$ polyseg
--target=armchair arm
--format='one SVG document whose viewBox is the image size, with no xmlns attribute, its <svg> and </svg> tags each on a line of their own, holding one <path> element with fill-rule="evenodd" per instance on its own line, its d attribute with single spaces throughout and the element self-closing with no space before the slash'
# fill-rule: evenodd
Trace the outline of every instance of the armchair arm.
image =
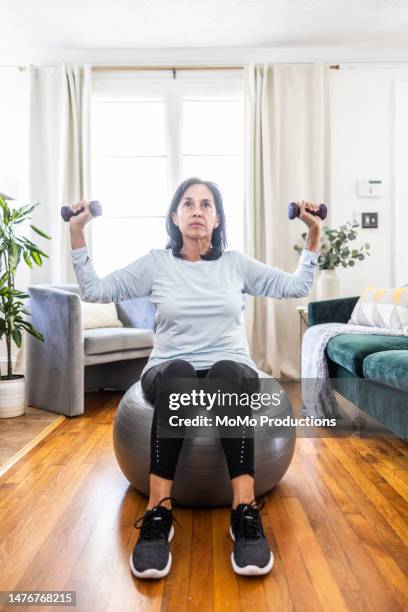
<svg viewBox="0 0 408 612">
<path fill-rule="evenodd" d="M 347 297 L 315 301 L 308 303 L 308 327 L 318 324 L 332 322 L 346 323 L 349 319 L 356 303 L 358 302 L 359 296 L 354 296 L 352 297 Z"/>
<path fill-rule="evenodd" d="M 27 390 L 28 404 L 70 416 L 78 415 L 84 413 L 84 358 L 81 301 L 78 294 L 48 285 L 29 286 L 31 322 L 43 335 L 44 343 L 27 333 Z"/>
</svg>

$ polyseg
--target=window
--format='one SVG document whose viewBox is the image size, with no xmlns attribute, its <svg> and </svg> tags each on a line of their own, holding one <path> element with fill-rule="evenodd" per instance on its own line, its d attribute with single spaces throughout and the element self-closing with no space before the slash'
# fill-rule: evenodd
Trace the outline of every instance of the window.
<svg viewBox="0 0 408 612">
<path fill-rule="evenodd" d="M 174 81 L 167 72 L 163 76 L 141 77 L 134 72 L 123 74 L 95 74 L 92 104 L 92 160 L 91 169 L 92 199 L 98 199 L 103 205 L 103 215 L 92 223 L 92 253 L 97 274 L 104 275 L 147 253 L 152 248 L 164 248 L 166 244 L 165 216 L 176 187 L 188 177 L 194 176 L 213 181 L 218 185 L 222 193 L 227 221 L 228 248 L 241 250 L 243 242 L 243 147 L 244 115 L 241 76 L 209 75 L 205 72 L 195 78 L 180 71 Z"/>
</svg>

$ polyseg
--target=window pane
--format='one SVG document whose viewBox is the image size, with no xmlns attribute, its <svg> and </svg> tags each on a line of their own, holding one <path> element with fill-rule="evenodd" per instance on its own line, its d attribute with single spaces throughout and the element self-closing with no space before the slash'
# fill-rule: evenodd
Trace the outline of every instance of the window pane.
<svg viewBox="0 0 408 612">
<path fill-rule="evenodd" d="M 127 265 L 137 258 L 147 254 L 151 248 L 165 248 L 167 237 L 165 226 L 165 218 L 120 219 L 99 217 L 93 221 L 92 234 L 92 244 L 94 264 L 98 275 L 102 276 Z"/>
<path fill-rule="evenodd" d="M 183 156 L 183 180 L 189 177 L 197 176 L 205 180 L 209 180 L 216 183 L 220 190 L 223 200 L 226 215 L 234 215 L 241 214 L 243 209 L 244 172 L 243 167 L 243 157 L 224 157 L 210 156 L 206 157 L 198 156 Z"/>
<path fill-rule="evenodd" d="M 95 269 L 99 276 L 103 276 L 111 272 L 127 265 L 137 258 L 147 254 L 151 248 L 165 248 L 168 239 L 165 227 L 165 218 L 117 219 L 98 217 L 93 222 L 92 234 L 93 248 L 93 258 Z M 243 217 L 226 217 L 226 226 L 228 245 L 228 250 L 243 250 Z"/>
<path fill-rule="evenodd" d="M 234 250 L 243 251 L 243 220 L 242 216 L 240 217 L 226 217 L 226 232 L 228 245 L 227 246 L 227 250 Z"/>
<path fill-rule="evenodd" d="M 165 105 L 164 101 L 136 101 L 134 102 L 94 102 L 92 106 L 92 122 L 93 154 L 97 156 L 104 155 L 166 155 L 165 130 Z"/>
<path fill-rule="evenodd" d="M 92 189 L 93 197 L 102 203 L 104 216 L 165 215 L 170 201 L 168 190 L 168 182 L 167 169 L 168 161 L 166 157 L 148 158 L 139 157 L 133 158 L 111 158 L 94 158 L 92 173 Z"/>
<path fill-rule="evenodd" d="M 243 120 L 243 100 L 228 100 L 224 101 L 216 100 L 205 100 L 193 101 L 183 101 L 183 144 L 182 153 L 187 154 L 236 154 L 241 152 L 243 145 L 244 122 Z"/>
</svg>

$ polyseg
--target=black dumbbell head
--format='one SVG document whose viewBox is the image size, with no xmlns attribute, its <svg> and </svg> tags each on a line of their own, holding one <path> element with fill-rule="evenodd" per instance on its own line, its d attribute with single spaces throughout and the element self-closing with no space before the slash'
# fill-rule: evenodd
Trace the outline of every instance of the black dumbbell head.
<svg viewBox="0 0 408 612">
<path fill-rule="evenodd" d="M 290 220 L 297 218 L 299 215 L 300 209 L 296 202 L 291 202 L 288 207 L 288 216 Z M 324 203 L 320 203 L 318 211 L 306 211 L 315 216 L 319 216 L 323 220 L 327 217 L 327 207 Z"/>
<path fill-rule="evenodd" d="M 61 215 L 64 221 L 68 222 L 72 216 L 76 216 L 80 214 L 84 209 L 82 208 L 75 212 L 69 206 L 61 207 Z M 93 217 L 102 216 L 102 206 L 99 201 L 90 201 L 89 205 L 89 209 Z"/>
</svg>

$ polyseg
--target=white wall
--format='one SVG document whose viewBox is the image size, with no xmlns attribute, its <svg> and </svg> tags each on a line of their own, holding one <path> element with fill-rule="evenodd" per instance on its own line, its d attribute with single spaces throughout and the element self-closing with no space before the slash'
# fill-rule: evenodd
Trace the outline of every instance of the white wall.
<svg viewBox="0 0 408 612">
<path fill-rule="evenodd" d="M 358 246 L 366 242 L 370 243 L 372 255 L 359 262 L 352 268 L 338 267 L 342 295 L 358 295 L 369 284 L 385 287 L 393 286 L 395 281 L 394 246 L 394 187 L 394 121 L 395 117 L 394 92 L 395 79 L 408 78 L 408 70 L 378 69 L 360 66 L 331 71 L 332 145 L 332 188 L 331 201 L 332 215 L 329 223 L 335 227 L 353 218 L 353 213 L 357 212 L 361 221 L 361 212 L 378 212 L 378 229 L 358 229 L 359 237 L 352 244 Z M 367 178 L 379 178 L 384 180 L 384 196 L 379 198 L 362 198 L 357 195 L 356 180 Z M 405 260 L 407 272 L 404 283 L 408 283 L 408 256 L 400 244 L 396 255 L 401 261 Z M 395 220 L 395 226 L 399 231 L 401 214 Z"/>
</svg>

